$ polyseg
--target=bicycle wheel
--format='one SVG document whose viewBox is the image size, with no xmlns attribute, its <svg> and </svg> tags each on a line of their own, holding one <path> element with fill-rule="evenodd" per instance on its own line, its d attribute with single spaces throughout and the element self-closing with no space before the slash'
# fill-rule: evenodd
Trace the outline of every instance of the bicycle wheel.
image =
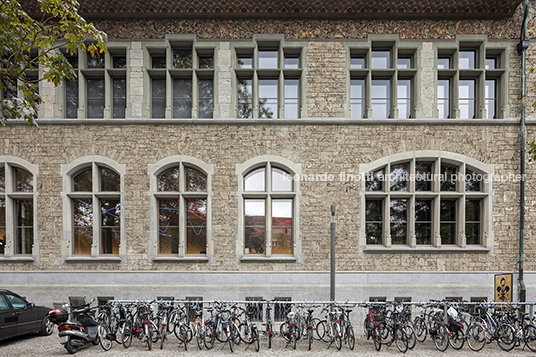
<svg viewBox="0 0 536 357">
<path fill-rule="evenodd" d="M 133 336 L 132 321 L 128 320 L 125 322 L 124 329 L 123 333 L 125 337 L 123 344 L 124 348 L 126 348 L 130 347 L 132 340 Z"/>
<path fill-rule="evenodd" d="M 198 322 L 196 325 L 195 335 L 196 337 L 196 341 L 199 349 L 201 350 L 203 349 L 204 341 L 204 332 L 201 323 Z"/>
<path fill-rule="evenodd" d="M 464 334 L 462 330 L 457 330 L 455 331 L 451 331 L 449 335 L 449 342 L 450 346 L 456 350 L 458 350 L 462 348 L 464 344 L 465 340 L 465 338 Z"/>
<path fill-rule="evenodd" d="M 236 324 L 231 322 L 230 327 L 232 329 L 233 335 L 232 333 L 233 339 L 234 340 L 232 340 L 235 345 L 239 345 L 241 342 L 242 341 L 240 335 L 239 330 Z M 250 332 L 249 332 L 250 334 L 252 333 Z"/>
<path fill-rule="evenodd" d="M 315 330 L 319 340 L 321 340 L 325 342 L 330 342 L 326 335 L 326 328 L 327 322 L 326 320 L 322 320 L 317 323 Z"/>
<path fill-rule="evenodd" d="M 107 324 L 103 322 L 99 325 L 98 329 L 98 333 L 101 346 L 105 351 L 107 351 L 111 349 L 113 342 L 111 338 L 111 335 L 110 330 Z"/>
<path fill-rule="evenodd" d="M 117 342 L 121 344 L 125 347 L 129 347 L 125 346 L 128 339 L 131 341 L 132 333 L 131 326 L 131 322 L 128 320 L 121 322 L 118 330 L 117 341 Z"/>
<path fill-rule="evenodd" d="M 252 328 L 252 343 L 254 347 L 256 352 L 259 352 L 260 348 L 259 334 L 256 327 L 254 325 Z"/>
<path fill-rule="evenodd" d="M 267 324 L 268 343 L 268 348 L 271 349 L 272 345 L 272 337 L 273 333 L 272 328 L 272 324 L 270 323 Z"/>
<path fill-rule="evenodd" d="M 438 350 L 442 352 L 446 350 L 447 349 L 449 345 L 448 338 L 448 332 L 445 326 L 441 324 L 437 324 L 437 330 L 434 336 L 433 337 L 434 344 Z"/>
<path fill-rule="evenodd" d="M 144 338 L 147 345 L 148 350 L 152 350 L 152 337 L 151 339 L 152 329 L 150 323 L 146 323 L 148 324 L 144 324 Z"/>
<path fill-rule="evenodd" d="M 367 315 L 364 320 L 363 327 L 364 336 L 365 336 L 368 341 L 372 335 L 372 328 L 370 320 L 370 317 Z"/>
<path fill-rule="evenodd" d="M 239 336 L 242 341 L 247 344 L 250 344 L 252 340 L 252 335 L 250 329 L 246 323 L 244 322 L 238 326 Z"/>
<path fill-rule="evenodd" d="M 280 334 L 283 339 L 287 342 L 291 342 L 290 329 L 290 327 L 288 321 L 281 324 L 280 329 Z"/>
<path fill-rule="evenodd" d="M 227 338 L 231 352 L 234 352 L 234 331 L 231 324 L 230 324 L 225 327 L 225 333 L 227 334 Z"/>
<path fill-rule="evenodd" d="M 421 342 L 425 341 L 427 337 L 427 333 L 426 322 L 422 317 L 419 316 L 414 319 L 413 326 L 414 327 L 417 341 Z"/>
<path fill-rule="evenodd" d="M 525 343 L 525 344 L 531 351 L 536 352 L 536 327 L 532 325 L 528 325 L 524 327 L 523 335 L 523 339 Z"/>
<path fill-rule="evenodd" d="M 515 332 L 514 328 L 510 325 L 506 324 L 501 324 L 498 328 L 497 335 L 498 333 L 497 342 L 500 348 L 505 351 L 509 351 L 513 349 L 515 345 Z"/>
<path fill-rule="evenodd" d="M 372 330 L 372 337 L 374 342 L 374 346 L 377 351 L 380 351 L 381 349 L 381 332 L 378 326 Z"/>
<path fill-rule="evenodd" d="M 469 345 L 470 349 L 474 351 L 481 351 L 486 343 L 486 334 L 484 329 L 482 325 L 477 323 L 473 323 L 469 328 L 466 336 L 468 345 Z"/>
<path fill-rule="evenodd" d="M 312 343 L 314 338 L 313 335 L 313 328 L 311 327 L 309 327 L 307 331 L 308 346 L 308 350 L 310 351 L 312 347 Z"/>
<path fill-rule="evenodd" d="M 399 351 L 403 353 L 407 352 L 408 348 L 408 338 L 406 333 L 404 329 L 400 327 L 396 328 L 394 333 L 395 335 L 395 342 L 397 347 Z"/>
<path fill-rule="evenodd" d="M 404 330 L 407 336 L 408 345 L 408 349 L 412 350 L 415 346 L 417 341 L 415 331 L 411 323 L 409 323 L 404 326 Z"/>
<path fill-rule="evenodd" d="M 166 337 L 166 326 L 162 326 L 160 330 L 160 341 L 161 339 L 160 348 L 162 351 L 163 347 Z"/>
<path fill-rule="evenodd" d="M 158 328 L 155 322 L 151 320 L 150 323 L 151 328 L 150 329 L 151 335 L 151 340 L 154 344 L 155 343 L 159 340 L 160 336 L 160 333 Z"/>
<path fill-rule="evenodd" d="M 355 335 L 352 326 L 348 326 L 346 330 L 346 339 L 350 350 L 354 350 L 355 346 Z"/>
<path fill-rule="evenodd" d="M 215 337 L 212 324 L 209 324 L 204 326 L 204 336 L 203 341 L 204 339 L 204 345 L 207 349 L 208 350 L 212 349 L 214 345 Z"/>
<path fill-rule="evenodd" d="M 338 329 L 340 328 L 340 324 L 336 324 L 339 326 L 335 326 L 334 329 L 334 340 L 337 350 L 341 350 L 342 346 L 342 332 Z"/>
<path fill-rule="evenodd" d="M 297 337 L 297 331 L 294 329 L 293 328 L 290 332 L 290 337 L 292 346 L 294 350 L 296 349 Z"/>
</svg>

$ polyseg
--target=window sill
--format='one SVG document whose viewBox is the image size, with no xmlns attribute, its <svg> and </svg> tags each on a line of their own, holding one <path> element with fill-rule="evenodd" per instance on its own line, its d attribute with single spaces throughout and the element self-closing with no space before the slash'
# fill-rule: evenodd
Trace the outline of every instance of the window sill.
<svg viewBox="0 0 536 357">
<path fill-rule="evenodd" d="M 1 262 L 12 263 L 18 263 L 16 262 L 25 263 L 31 263 L 35 261 L 35 258 L 34 258 L 30 256 L 14 256 L 12 257 L 0 257 L 0 264 Z"/>
<path fill-rule="evenodd" d="M 363 251 L 366 253 L 376 254 L 387 253 L 440 253 L 438 254 L 447 253 L 469 253 L 473 254 L 475 253 L 486 254 L 492 251 L 488 248 L 482 246 L 468 246 L 464 248 L 457 246 L 444 246 L 440 247 L 430 246 L 421 246 L 413 248 L 408 246 L 391 246 L 391 249 L 384 246 L 366 246 Z"/>
<path fill-rule="evenodd" d="M 65 258 L 65 262 L 115 262 L 119 263 L 123 260 L 119 257 L 113 257 L 99 256 L 95 257 L 87 256 L 72 256 Z"/>
<path fill-rule="evenodd" d="M 288 263 L 294 263 L 298 261 L 297 258 L 290 256 L 280 256 L 282 257 L 276 256 L 269 257 L 261 256 L 244 256 L 240 257 L 239 262 L 247 263 L 266 262 Z"/>
<path fill-rule="evenodd" d="M 152 262 L 158 263 L 163 262 L 185 263 L 190 263 L 197 262 L 206 263 L 210 262 L 208 257 L 188 257 L 166 256 L 157 256 L 152 259 Z"/>
</svg>

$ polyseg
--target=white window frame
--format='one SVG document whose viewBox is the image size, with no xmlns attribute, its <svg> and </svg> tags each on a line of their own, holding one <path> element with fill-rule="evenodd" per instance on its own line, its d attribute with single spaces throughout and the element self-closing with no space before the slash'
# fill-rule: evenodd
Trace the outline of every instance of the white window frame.
<svg viewBox="0 0 536 357">
<path fill-rule="evenodd" d="M 126 172 L 126 164 L 120 164 L 109 158 L 95 155 L 78 158 L 74 160 L 69 164 L 62 164 L 60 167 L 63 183 L 62 199 L 63 203 L 63 237 L 61 247 L 61 252 L 62 262 L 75 261 L 87 261 L 126 262 L 127 249 L 126 244 L 125 221 L 125 189 L 124 180 Z M 120 176 L 120 192 L 114 192 L 113 197 L 119 196 L 121 210 L 119 254 L 101 254 L 100 229 L 101 223 L 95 218 L 100 216 L 94 214 L 93 238 L 91 249 L 91 254 L 87 255 L 77 254 L 73 253 L 74 223 L 72 199 L 78 195 L 73 189 L 73 177 L 85 168 L 92 167 L 92 177 L 93 189 L 90 194 L 93 201 L 94 212 L 100 208 L 94 203 L 98 201 L 101 194 L 97 188 L 99 184 L 98 167 L 105 167 L 112 170 Z"/>
<path fill-rule="evenodd" d="M 236 173 L 238 181 L 238 188 L 237 192 L 238 204 L 238 231 L 236 243 L 236 262 L 293 262 L 300 263 L 302 260 L 302 244 L 300 230 L 300 198 L 301 194 L 300 187 L 300 180 L 292 180 L 293 188 L 291 192 L 285 192 L 283 197 L 287 198 L 292 196 L 293 202 L 293 254 L 271 254 L 271 238 L 270 234 L 266 234 L 266 253 L 263 255 L 256 254 L 248 255 L 244 254 L 245 236 L 244 224 L 245 219 L 244 217 L 245 213 L 244 200 L 250 197 L 271 197 L 273 193 L 271 190 L 271 168 L 279 168 L 285 171 L 293 177 L 300 177 L 302 172 L 302 164 L 296 164 L 285 158 L 273 155 L 263 155 L 252 158 L 241 164 L 236 164 Z M 265 190 L 261 191 L 244 191 L 244 180 L 247 174 L 256 169 L 266 166 L 265 186 Z M 266 217 L 271 217 L 271 207 L 267 204 Z"/>
<path fill-rule="evenodd" d="M 160 160 L 154 164 L 148 164 L 148 172 L 150 183 L 149 195 L 150 197 L 150 231 L 148 245 L 148 257 L 150 262 L 205 262 L 210 263 L 214 262 L 214 243 L 212 237 L 212 187 L 213 165 L 208 164 L 197 158 L 185 155 L 175 155 Z M 159 235 L 158 204 L 158 199 L 162 197 L 168 197 L 165 192 L 158 191 L 158 176 L 168 169 L 179 166 L 180 171 L 179 176 L 181 191 L 172 193 L 180 195 L 181 201 L 184 196 L 196 196 L 197 193 L 202 197 L 206 197 L 207 201 L 206 226 L 207 231 L 206 238 L 206 255 L 200 255 L 186 254 L 186 236 L 185 231 L 181 225 L 185 223 L 184 214 L 184 209 L 181 209 L 179 215 L 179 249 L 178 254 L 168 255 L 158 254 Z M 186 191 L 184 189 L 184 171 L 185 167 L 195 168 L 207 176 L 207 191 L 202 193 Z"/>
<path fill-rule="evenodd" d="M 3 255 L 0 255 L 0 262 L 10 262 L 14 261 L 27 262 L 39 262 L 39 244 L 37 224 L 37 199 L 38 193 L 36 189 L 38 182 L 39 168 L 38 166 L 18 157 L 6 155 L 7 156 L 0 156 L 0 166 L 5 169 L 6 187 L 6 191 L 0 194 L 0 198 L 6 199 L 6 240 L 6 244 Z M 14 200 L 19 198 L 31 198 L 33 205 L 33 244 L 31 254 L 15 254 L 15 205 Z M 18 168 L 23 169 L 33 175 L 33 192 L 17 192 L 13 186 L 15 182 L 13 169 Z"/>
<path fill-rule="evenodd" d="M 432 182 L 432 192 L 417 192 L 409 187 L 413 184 L 408 181 L 408 191 L 389 191 L 389 181 L 383 181 L 384 187 L 382 191 L 366 191 L 366 175 L 385 167 L 384 174 L 388 178 L 389 174 L 387 170 L 391 165 L 408 162 L 413 168 L 416 161 L 434 162 L 433 174 L 439 174 L 439 165 L 445 164 L 459 167 L 457 172 L 465 174 L 466 169 L 492 178 L 494 174 L 494 165 L 484 163 L 461 154 L 437 150 L 423 150 L 399 153 L 384 157 L 367 164 L 360 164 L 358 169 L 361 178 L 360 205 L 359 253 L 376 253 L 417 252 L 464 252 L 487 253 L 493 250 L 494 236 L 493 232 L 492 199 L 492 179 L 481 181 L 481 192 L 465 192 L 465 180 L 458 181 L 458 187 L 456 192 L 448 192 L 440 191 L 438 182 Z M 406 245 L 391 245 L 389 231 L 384 225 L 389 222 L 389 208 L 384 204 L 383 212 L 384 232 L 384 240 L 381 245 L 366 245 L 366 198 L 390 199 L 391 195 L 398 198 L 408 198 L 408 236 Z M 457 213 L 457 228 L 456 245 L 442 245 L 439 233 L 439 201 L 433 202 L 435 206 L 432 212 L 432 241 L 430 245 L 417 245 L 414 229 L 411 228 L 414 223 L 414 218 L 411 213 L 414 212 L 414 204 L 415 196 L 432 199 L 439 197 L 457 199 Z M 469 198 L 481 199 L 482 203 L 481 212 L 481 240 L 479 245 L 467 245 L 465 234 L 465 205 L 459 204 L 459 200 L 471 199 Z"/>
</svg>

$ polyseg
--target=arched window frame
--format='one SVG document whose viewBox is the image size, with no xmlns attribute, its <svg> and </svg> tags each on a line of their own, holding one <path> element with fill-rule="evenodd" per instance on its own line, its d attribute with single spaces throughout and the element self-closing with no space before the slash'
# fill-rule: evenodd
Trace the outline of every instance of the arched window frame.
<svg viewBox="0 0 536 357">
<path fill-rule="evenodd" d="M 39 262 L 39 243 L 37 225 L 37 200 L 38 194 L 37 189 L 39 169 L 38 165 L 29 162 L 21 158 L 7 155 L 5 156 L 0 156 L 0 167 L 5 168 L 5 179 L 6 191 L 0 193 L 0 198 L 5 198 L 6 240 L 4 254 L 0 256 L 0 262 L 4 261 L 9 262 L 15 261 L 22 262 Z M 16 254 L 15 239 L 16 212 L 15 201 L 18 199 L 31 199 L 33 206 L 33 239 L 32 250 L 30 254 Z M 22 169 L 33 175 L 33 188 L 32 192 L 20 192 L 15 190 L 15 174 L 13 170 L 17 168 Z"/>
<path fill-rule="evenodd" d="M 183 155 L 178 155 L 165 158 L 153 164 L 148 164 L 148 172 L 150 179 L 150 187 L 149 191 L 150 201 L 150 231 L 148 245 L 149 262 L 205 262 L 212 263 L 214 260 L 214 243 L 212 237 L 212 187 L 213 165 L 204 162 L 194 157 Z M 184 227 L 181 226 L 179 233 L 179 248 L 178 254 L 168 255 L 158 254 L 159 237 L 158 200 L 161 197 L 169 197 L 169 193 L 158 191 L 158 176 L 170 168 L 179 166 L 179 179 L 180 191 L 170 193 L 175 196 L 179 196 L 181 210 L 180 211 L 179 224 L 185 221 L 184 216 L 184 199 L 185 195 L 189 197 L 202 197 L 207 199 L 206 226 L 207 231 L 206 236 L 206 255 L 200 255 L 186 254 L 186 236 Z M 197 170 L 206 175 L 207 179 L 207 188 L 206 192 L 191 192 L 185 190 L 185 167 L 189 167 Z"/>
<path fill-rule="evenodd" d="M 272 192 L 271 175 L 266 173 L 265 178 L 265 191 L 246 191 L 244 188 L 244 181 L 246 176 L 251 172 L 259 168 L 266 167 L 266 172 L 271 172 L 271 168 L 278 168 L 283 170 L 294 177 L 301 176 L 302 168 L 301 164 L 296 164 L 285 158 L 273 155 L 262 155 L 251 159 L 241 164 L 236 164 L 236 172 L 238 179 L 238 189 L 237 193 L 238 201 L 238 233 L 236 243 L 236 262 L 258 261 L 285 262 L 295 262 L 300 263 L 302 259 L 302 245 L 300 231 L 300 219 L 299 210 L 300 204 L 299 200 L 301 195 L 300 186 L 300 180 L 292 180 L 293 187 L 291 192 Z M 293 244 L 293 254 L 272 254 L 271 239 L 271 235 L 266 233 L 266 253 L 263 255 L 260 254 L 248 255 L 244 253 L 245 243 L 245 209 L 244 200 L 248 198 L 267 198 L 266 211 L 266 221 L 267 233 L 270 233 L 271 201 L 271 197 L 284 198 L 293 198 L 293 230 L 292 234 Z"/>
<path fill-rule="evenodd" d="M 126 165 L 118 163 L 110 158 L 96 155 L 82 157 L 74 160 L 69 164 L 64 164 L 60 165 L 61 172 L 63 180 L 63 190 L 62 194 L 63 206 L 63 223 L 64 231 L 61 248 L 62 262 L 71 261 L 94 261 L 117 262 L 126 262 L 126 256 L 127 252 L 126 245 L 125 222 L 125 191 L 124 180 L 126 172 Z M 121 208 L 119 254 L 101 254 L 100 229 L 101 223 L 98 217 L 100 217 L 98 202 L 100 198 L 119 197 Z M 91 254 L 87 255 L 83 254 L 74 254 L 74 222 L 73 199 L 84 196 L 93 200 L 93 232 L 91 250 Z M 99 168 L 103 167 L 113 171 L 120 176 L 120 191 L 109 193 L 100 191 Z M 92 192 L 79 193 L 74 191 L 74 184 L 73 180 L 76 175 L 87 168 L 92 168 Z"/>
<path fill-rule="evenodd" d="M 360 207 L 359 252 L 375 253 L 416 252 L 429 252 L 440 253 L 464 252 L 485 253 L 492 252 L 494 239 L 493 230 L 492 205 L 492 178 L 494 174 L 494 165 L 484 163 L 461 154 L 437 150 L 423 150 L 395 154 L 381 158 L 371 163 L 359 165 L 359 173 L 361 178 Z M 390 166 L 402 163 L 409 163 L 410 174 L 415 174 L 415 165 L 417 161 L 433 162 L 433 175 L 439 175 L 440 165 L 445 164 L 458 167 L 458 173 L 466 173 L 466 170 L 472 171 L 478 174 L 486 175 L 490 179 L 481 181 L 481 189 L 477 192 L 469 192 L 465 190 L 465 178 L 463 174 L 455 192 L 444 192 L 440 190 L 439 182 L 432 182 L 432 191 L 415 193 L 413 184 L 408 183 L 409 187 L 408 192 L 389 191 L 389 181 L 384 182 L 383 191 L 366 191 L 366 180 L 367 174 L 385 168 L 385 172 L 388 179 Z M 367 245 L 366 232 L 366 198 L 376 198 L 390 201 L 391 197 L 407 198 L 409 201 L 407 245 L 392 245 L 388 228 L 389 220 L 389 205 L 383 204 L 383 230 L 385 239 L 382 244 L 374 245 Z M 432 221 L 432 240 L 430 245 L 420 245 L 416 244 L 414 225 L 414 205 L 416 196 L 421 196 L 433 200 Z M 439 213 L 439 202 L 440 197 L 455 199 L 457 207 L 456 217 L 457 223 L 455 244 L 442 246 L 439 231 L 440 220 Z M 465 228 L 465 199 L 481 199 L 481 229 L 480 244 L 468 245 L 466 241 Z"/>
</svg>

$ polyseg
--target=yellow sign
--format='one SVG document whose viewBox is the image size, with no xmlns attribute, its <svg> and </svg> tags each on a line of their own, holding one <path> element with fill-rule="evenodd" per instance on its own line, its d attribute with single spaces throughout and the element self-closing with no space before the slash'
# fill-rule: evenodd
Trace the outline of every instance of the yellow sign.
<svg viewBox="0 0 536 357">
<path fill-rule="evenodd" d="M 495 283 L 494 294 L 496 302 L 512 302 L 512 274 L 500 274 L 495 276 Z"/>
</svg>

